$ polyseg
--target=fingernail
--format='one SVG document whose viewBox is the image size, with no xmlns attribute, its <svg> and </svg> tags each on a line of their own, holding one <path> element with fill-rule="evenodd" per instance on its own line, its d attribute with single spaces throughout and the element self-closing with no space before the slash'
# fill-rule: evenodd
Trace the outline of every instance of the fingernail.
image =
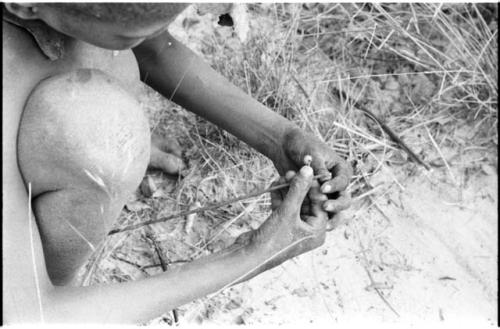
<svg viewBox="0 0 500 329">
<path fill-rule="evenodd" d="M 333 190 L 332 189 L 331 185 L 323 185 L 321 188 L 322 193 L 329 193 Z"/>
<path fill-rule="evenodd" d="M 325 211 L 332 212 L 336 210 L 336 209 L 335 205 L 329 204 L 327 204 Z"/>
<path fill-rule="evenodd" d="M 328 173 L 325 173 L 320 179 L 324 181 L 330 180 L 332 179 L 332 175 L 329 171 Z"/>
</svg>

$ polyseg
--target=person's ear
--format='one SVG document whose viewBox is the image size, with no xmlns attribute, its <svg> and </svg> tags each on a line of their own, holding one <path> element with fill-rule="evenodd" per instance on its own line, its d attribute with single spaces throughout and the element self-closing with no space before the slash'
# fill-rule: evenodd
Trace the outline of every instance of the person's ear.
<svg viewBox="0 0 500 329">
<path fill-rule="evenodd" d="M 37 3 L 4 3 L 5 7 L 13 14 L 19 17 L 19 18 L 27 20 L 32 19 L 37 19 L 39 18 L 38 13 L 38 8 Z"/>
</svg>

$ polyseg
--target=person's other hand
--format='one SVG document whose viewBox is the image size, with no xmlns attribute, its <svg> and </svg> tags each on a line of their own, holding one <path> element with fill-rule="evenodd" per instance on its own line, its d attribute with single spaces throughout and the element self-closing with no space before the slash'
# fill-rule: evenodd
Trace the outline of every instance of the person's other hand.
<svg viewBox="0 0 500 329">
<path fill-rule="evenodd" d="M 281 151 L 274 161 L 276 167 L 281 175 L 290 175 L 289 171 L 297 171 L 304 163 L 304 157 L 309 154 L 312 158 L 311 168 L 312 167 L 315 175 L 322 175 L 319 180 L 321 184 L 320 191 L 327 195 L 328 199 L 323 202 L 322 206 L 324 210 L 328 212 L 332 225 L 336 220 L 337 214 L 341 211 L 347 209 L 350 205 L 351 200 L 349 194 L 346 190 L 352 175 L 352 168 L 346 161 L 336 154 L 334 150 L 327 145 L 316 138 L 303 132 L 299 129 L 291 129 L 285 136 Z"/>
<path fill-rule="evenodd" d="M 311 167 L 305 165 L 292 179 L 288 190 L 276 190 L 271 193 L 273 214 L 256 230 L 251 233 L 251 243 L 254 248 L 263 249 L 269 256 L 273 256 L 269 264 L 269 268 L 280 264 L 284 261 L 291 258 L 316 248 L 323 244 L 325 239 L 326 224 L 328 219 L 327 213 L 322 209 L 321 204 L 326 198 L 319 190 L 319 183 L 313 179 L 313 171 Z M 307 203 L 307 213 L 302 206 L 303 202 Z M 274 184 L 283 184 L 284 178 Z"/>
</svg>

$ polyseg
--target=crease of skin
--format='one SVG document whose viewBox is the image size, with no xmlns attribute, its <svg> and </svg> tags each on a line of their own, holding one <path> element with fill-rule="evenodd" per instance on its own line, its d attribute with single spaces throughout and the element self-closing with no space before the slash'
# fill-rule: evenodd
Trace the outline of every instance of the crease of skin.
<svg viewBox="0 0 500 329">
<path fill-rule="evenodd" d="M 66 222 L 74 232 L 86 242 L 94 253 L 95 249 L 95 248 L 93 244 L 76 228 L 67 220 L 65 219 Z"/>
<path fill-rule="evenodd" d="M 40 314 L 40 322 L 43 323 L 45 322 L 44 316 L 42 299 L 38 274 L 35 257 L 34 245 L 33 236 L 33 227 L 34 221 L 31 215 L 32 211 L 31 204 L 32 190 L 31 185 L 31 181 L 28 184 L 28 210 L 29 230 L 30 240 L 31 252 L 34 274 L 36 291 L 37 293 L 37 298 Z"/>
</svg>

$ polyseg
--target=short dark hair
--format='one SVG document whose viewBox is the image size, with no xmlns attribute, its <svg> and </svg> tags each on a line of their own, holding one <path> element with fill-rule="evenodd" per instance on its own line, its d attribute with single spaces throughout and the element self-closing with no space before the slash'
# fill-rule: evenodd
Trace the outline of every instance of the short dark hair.
<svg viewBox="0 0 500 329">
<path fill-rule="evenodd" d="M 108 22 L 118 23 L 123 25 L 132 23 L 137 24 L 146 23 L 164 18 L 170 17 L 183 9 L 188 4 L 184 3 L 47 3 L 46 5 L 62 12 L 68 15 L 83 19 L 88 18 Z"/>
</svg>

